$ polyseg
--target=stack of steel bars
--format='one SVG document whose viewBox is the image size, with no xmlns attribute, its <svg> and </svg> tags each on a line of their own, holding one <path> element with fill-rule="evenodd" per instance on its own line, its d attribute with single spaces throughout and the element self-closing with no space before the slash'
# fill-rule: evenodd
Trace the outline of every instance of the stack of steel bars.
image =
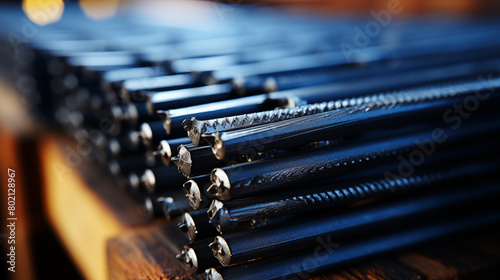
<svg viewBox="0 0 500 280">
<path fill-rule="evenodd" d="M 207 279 L 305 279 L 310 275 L 357 260 L 465 230 L 482 227 L 500 221 L 500 212 L 495 202 L 500 196 L 498 172 L 500 114 L 498 110 L 500 81 L 500 21 L 457 20 L 446 22 L 435 19 L 394 21 L 364 46 L 356 45 L 356 26 L 362 26 L 365 20 L 335 20 L 318 17 L 300 17 L 258 7 L 235 9 L 222 20 L 206 26 L 188 27 L 169 26 L 125 13 L 110 20 L 95 22 L 87 19 L 69 4 L 61 21 L 49 26 L 16 25 L 22 16 L 12 9 L 4 10 L 0 18 L 7 30 L 2 45 L 9 55 L 0 63 L 3 77 L 19 90 L 38 117 L 57 125 L 78 141 L 77 153 L 108 169 L 120 184 L 152 214 L 176 221 L 191 241 L 177 256 L 192 274 L 206 272 Z M 22 30 L 35 29 L 27 35 Z"/>
</svg>

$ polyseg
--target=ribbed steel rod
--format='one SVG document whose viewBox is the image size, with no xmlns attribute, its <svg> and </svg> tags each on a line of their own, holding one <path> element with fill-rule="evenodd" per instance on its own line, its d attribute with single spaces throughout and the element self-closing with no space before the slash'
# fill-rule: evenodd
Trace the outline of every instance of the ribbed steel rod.
<svg viewBox="0 0 500 280">
<path fill-rule="evenodd" d="M 416 62 L 406 63 L 394 68 L 367 67 L 346 72 L 338 73 L 298 73 L 279 76 L 271 81 L 267 78 L 251 77 L 244 77 L 242 82 L 238 82 L 239 79 L 233 79 L 233 88 L 222 90 L 208 91 L 209 88 L 221 87 L 224 85 L 213 85 L 199 88 L 186 89 L 155 94 L 151 95 L 151 105 L 155 110 L 164 109 L 170 109 L 183 106 L 180 98 L 187 101 L 186 105 L 192 105 L 206 103 L 213 101 L 236 97 L 235 93 L 239 91 L 239 96 L 276 91 L 277 89 L 284 90 L 296 88 L 300 88 L 299 92 L 308 92 L 304 98 L 313 99 L 316 94 L 317 98 L 329 99 L 327 96 L 339 91 L 339 86 L 346 88 L 345 81 L 353 78 L 364 79 L 368 76 L 376 77 L 356 83 L 358 91 L 370 85 L 371 92 L 376 91 L 379 84 L 379 90 L 388 90 L 403 86 L 417 85 L 422 83 L 457 77 L 474 73 L 476 77 L 479 70 L 489 72 L 500 69 L 497 62 L 495 65 L 492 61 L 466 63 L 458 64 L 453 67 L 445 66 L 436 69 L 414 70 L 421 67 L 422 61 L 428 64 L 437 60 L 420 60 Z M 337 81 L 337 91 L 331 89 L 336 85 L 321 87 L 317 85 L 330 83 Z M 165 103 L 169 95 L 176 103 Z M 391 79 L 385 78 L 389 73 L 396 76 Z M 189 91 L 189 93 L 181 94 L 181 91 Z M 279 93 L 282 97 L 287 91 Z M 200 91 L 199 94 L 190 91 Z M 289 96 L 296 96 L 296 92 Z M 477 68 L 473 73 L 472 68 Z"/>
<path fill-rule="evenodd" d="M 410 86 L 416 86 L 427 83 L 441 81 L 454 78 L 461 78 L 467 77 L 476 78 L 479 73 L 487 74 L 496 72 L 500 69 L 498 61 L 485 61 L 457 64 L 450 66 L 444 66 L 434 69 L 430 69 L 411 71 L 407 73 L 394 73 L 390 78 L 377 76 L 373 78 L 365 78 L 350 82 L 335 83 L 327 85 L 313 86 L 276 92 L 269 95 L 271 99 L 282 98 L 299 97 L 306 100 L 310 103 L 319 102 L 340 98 L 347 98 L 382 91 L 393 90 Z M 177 109 L 171 111 L 164 111 L 165 115 L 163 117 L 167 131 L 171 132 L 177 129 L 183 118 L 172 119 L 179 114 Z M 226 129 L 235 129 L 228 124 L 238 125 L 241 120 L 243 126 L 247 127 L 246 121 L 254 118 L 238 118 L 238 123 L 230 119 L 220 119 L 218 123 Z M 222 117 L 263 111 L 263 108 L 255 108 L 254 111 L 236 110 L 228 110 L 221 114 L 214 114 Z M 231 102 L 216 102 L 211 104 L 215 108 L 236 106 L 238 101 L 245 104 L 249 99 L 236 99 Z M 208 114 L 204 115 L 197 112 L 201 107 L 194 106 L 189 110 L 194 112 L 194 115 L 185 114 L 183 119 L 189 119 L 193 117 L 200 119 L 207 119 L 211 118 Z M 203 132 L 199 132 L 195 137 L 190 136 L 194 144 L 199 143 L 199 138 Z M 188 121 L 184 129 L 192 129 Z M 291 76 L 292 81 L 298 79 L 300 80 L 300 75 L 297 77 Z M 276 80 L 281 86 L 280 77 L 276 77 Z M 177 127 L 175 129 L 169 128 L 173 125 Z M 218 125 L 216 129 L 222 129 Z M 209 130 L 206 132 L 213 132 L 213 130 Z"/>
<path fill-rule="evenodd" d="M 425 166 L 441 162 L 446 162 L 460 154 L 462 158 L 468 158 L 472 160 L 486 154 L 490 154 L 496 150 L 491 148 L 496 146 L 488 141 L 468 143 L 468 147 L 458 147 L 440 152 L 425 160 Z M 193 177 L 183 185 L 190 202 L 194 209 L 201 207 L 206 207 L 210 204 L 209 197 L 213 199 L 214 195 L 207 192 L 208 187 L 212 184 L 210 181 L 210 176 L 205 175 Z M 366 177 L 375 176 L 384 173 L 388 170 L 394 170 L 400 168 L 397 164 L 381 165 L 376 168 L 368 168 L 361 173 L 358 169 L 354 177 L 350 173 L 333 177 L 314 181 L 315 184 L 323 185 L 334 184 L 347 180 L 356 180 L 361 177 Z M 138 190 L 141 184 L 145 185 L 136 173 L 130 173 L 129 184 L 133 190 Z M 391 135 L 398 135 L 415 131 L 419 129 L 426 129 L 426 126 L 421 127 L 415 126 L 401 129 L 391 132 L 387 131 Z M 273 152 L 276 157 L 282 154 L 286 156 L 290 154 L 286 151 L 282 153 Z M 299 187 L 300 184 L 293 184 L 289 187 L 294 188 Z M 329 141 L 326 146 L 334 144 Z M 161 156 L 161 160 L 165 161 L 167 159 Z M 155 154 L 160 154 L 160 151 L 156 151 Z M 372 136 L 367 135 L 369 140 Z M 494 141 L 495 137 L 490 140 Z M 163 143 L 168 142 L 164 140 Z"/>
<path fill-rule="evenodd" d="M 226 233 L 232 230 L 239 222 L 282 215 L 341 206 L 371 198 L 391 195 L 410 190 L 418 190 L 457 181 L 475 176 L 479 176 L 500 170 L 500 164 L 493 162 L 465 165 L 460 165 L 417 173 L 411 176 L 390 178 L 383 175 L 353 182 L 347 182 L 315 186 L 306 190 L 286 192 L 280 195 L 258 197 L 252 200 L 248 199 L 248 203 L 244 205 L 233 206 L 230 202 L 224 203 L 213 200 L 208 213 L 212 214 L 209 221 L 222 233 Z"/>
<path fill-rule="evenodd" d="M 207 192 L 214 194 L 219 200 L 227 200 L 231 198 L 247 197 L 259 192 L 275 189 L 289 185 L 306 181 L 315 178 L 317 179 L 362 169 L 371 166 L 397 161 L 400 156 L 414 155 L 418 152 L 424 156 L 419 158 L 419 162 L 427 158 L 416 143 L 427 142 L 433 137 L 431 131 L 408 133 L 404 135 L 367 141 L 360 143 L 355 142 L 330 148 L 317 149 L 307 153 L 301 153 L 282 158 L 257 161 L 221 168 L 215 168 L 211 174 L 212 184 Z M 479 124 L 464 126 L 457 130 L 449 129 L 440 129 L 441 135 L 434 144 L 438 151 L 448 145 L 468 139 L 480 138 L 499 128 L 497 122 L 489 123 L 484 122 Z"/>
<path fill-rule="evenodd" d="M 310 103 L 365 94 L 373 92 L 391 90 L 403 87 L 414 86 L 424 83 L 468 76 L 475 77 L 479 74 L 488 74 L 499 70 L 498 60 L 476 61 L 468 63 L 456 64 L 452 66 L 443 66 L 432 69 L 413 69 L 413 71 L 403 71 L 404 69 L 395 69 L 383 70 L 377 69 L 371 70 L 355 69 L 357 71 L 337 73 L 330 78 L 322 73 L 292 73 L 277 77 L 273 83 L 269 83 L 266 78 L 246 77 L 250 84 L 261 82 L 259 86 L 235 82 L 233 84 L 234 91 L 242 93 L 242 88 L 246 87 L 247 91 L 245 94 L 252 94 L 275 91 L 277 88 L 286 89 L 270 96 L 275 99 L 280 98 L 293 97 L 305 99 Z M 165 94 L 175 99 L 175 104 L 162 106 L 155 106 L 155 102 L 148 100 L 135 104 L 125 104 L 112 107 L 113 117 L 120 122 L 125 122 L 134 125 L 142 121 L 149 121 L 154 119 L 153 112 L 159 109 L 170 109 L 183 106 L 176 100 L 187 95 L 170 91 L 163 94 L 158 93 L 158 100 Z M 200 98 L 188 98 L 186 104 L 202 104 L 197 102 L 207 102 L 201 95 Z M 202 88 L 183 89 L 179 91 L 199 91 L 204 94 L 208 92 Z M 387 78 L 387 73 L 383 75 L 382 71 L 391 72 L 391 78 Z M 366 78 L 367 71 L 375 71 L 368 75 L 374 78 Z M 346 79 L 355 79 L 355 75 L 358 80 L 345 82 Z M 213 85 L 206 88 L 219 87 L 223 85 Z M 335 83 L 325 84 L 329 82 L 333 82 L 337 79 Z M 252 86 L 257 90 L 251 90 Z M 190 92 L 187 96 L 193 96 Z M 364 73 L 360 75 L 360 71 Z"/>
<path fill-rule="evenodd" d="M 320 108 L 337 106 L 341 108 L 324 112 L 243 129 L 205 134 L 201 136 L 211 145 L 215 156 L 219 159 L 238 159 L 247 151 L 254 153 L 256 145 L 259 152 L 302 145 L 315 141 L 326 140 L 384 127 L 398 125 L 403 125 L 411 121 L 418 122 L 443 119 L 443 112 L 455 103 L 463 103 L 463 96 L 472 96 L 480 94 L 488 94 L 492 91 L 498 90 L 500 86 L 500 77 L 486 81 L 461 82 L 438 87 L 408 90 L 380 96 L 369 96 L 337 101 L 323 104 Z M 494 94 L 488 99 L 488 103 L 498 99 L 499 94 Z M 353 104 L 353 107 L 342 108 L 342 104 Z M 301 115 L 301 109 L 294 112 Z M 303 110 L 308 111 L 307 106 Z"/>
<path fill-rule="evenodd" d="M 169 134 L 176 130 L 182 131 L 182 121 L 191 117 L 204 118 L 204 119 L 221 117 L 269 110 L 279 107 L 293 107 L 301 101 L 287 97 L 276 99 L 269 99 L 267 94 L 262 94 L 217 102 L 201 105 L 192 106 L 183 108 L 167 110 L 160 110 L 156 112 L 163 122 L 165 128 Z"/>
<path fill-rule="evenodd" d="M 354 261 L 392 251 L 448 235 L 490 225 L 500 221 L 500 210 L 491 212 L 480 212 L 467 217 L 441 221 L 441 222 L 369 238 L 352 243 L 343 245 L 331 244 L 321 247 L 324 251 L 320 258 L 318 258 L 317 248 L 313 250 L 267 260 L 260 260 L 236 266 L 206 270 L 206 280 L 228 280 L 232 279 L 249 280 L 256 280 L 267 279 L 271 280 L 286 279 L 293 279 L 297 277 L 309 277 L 311 272 L 318 273 L 341 266 Z M 306 267 L 303 264 L 305 259 L 310 257 L 316 261 Z"/>
<path fill-rule="evenodd" d="M 485 184 L 479 184 L 464 189 L 448 190 L 444 192 L 392 202 L 387 202 L 376 205 L 368 205 L 333 215 L 328 215 L 312 220 L 310 219 L 285 226 L 276 227 L 252 231 L 252 233 L 237 233 L 218 236 L 210 246 L 216 258 L 225 266 L 232 264 L 270 256 L 277 253 L 283 253 L 306 247 L 319 238 L 329 235 L 339 239 L 355 233 L 366 231 L 371 228 L 378 229 L 396 224 L 400 221 L 418 220 L 430 215 L 448 211 L 454 212 L 458 208 L 470 207 L 476 203 L 480 202 L 484 203 L 489 199 L 497 198 L 500 193 L 497 182 Z"/>
<path fill-rule="evenodd" d="M 395 73 L 390 79 L 386 77 L 366 78 L 352 82 L 344 82 L 338 84 L 301 88 L 297 90 L 277 92 L 271 95 L 273 98 L 281 96 L 297 96 L 309 100 L 325 100 L 339 98 L 338 100 L 309 104 L 298 107 L 273 110 L 206 120 L 199 120 L 193 117 L 183 121 L 183 128 L 188 132 L 188 136 L 196 147 L 200 144 L 201 135 L 211 133 L 237 129 L 299 117 L 338 109 L 340 108 L 358 106 L 365 102 L 369 102 L 368 98 L 372 99 L 386 97 L 394 93 L 384 93 L 376 95 L 367 95 L 362 99 L 358 96 L 374 92 L 392 90 L 401 87 L 417 86 L 426 83 L 464 77 L 468 75 L 475 79 L 478 74 L 484 71 L 492 73 L 500 70 L 499 64 L 494 61 L 484 61 L 459 64 L 404 73 Z"/>
</svg>

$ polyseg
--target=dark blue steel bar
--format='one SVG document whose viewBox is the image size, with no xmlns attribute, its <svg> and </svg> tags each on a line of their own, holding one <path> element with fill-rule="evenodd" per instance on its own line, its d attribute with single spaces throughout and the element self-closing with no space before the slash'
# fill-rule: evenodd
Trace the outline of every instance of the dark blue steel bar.
<svg viewBox="0 0 500 280">
<path fill-rule="evenodd" d="M 333 148 L 324 148 L 305 153 L 300 153 L 281 158 L 257 161 L 221 168 L 215 168 L 211 174 L 212 184 L 208 191 L 213 194 L 219 199 L 224 200 L 240 197 L 247 197 L 256 193 L 278 188 L 316 178 L 317 179 L 362 169 L 371 166 L 392 162 L 396 162 L 399 156 L 407 156 L 413 151 L 420 151 L 418 144 L 429 141 L 429 137 L 435 137 L 432 131 L 408 133 L 401 136 L 395 136 L 357 143 L 353 141 L 348 144 L 337 146 Z M 449 145 L 470 139 L 480 138 L 494 133 L 494 127 L 498 127 L 499 122 L 484 123 L 464 125 L 458 130 L 438 128 L 441 134 L 436 143 L 437 151 Z M 445 137 L 445 141 L 440 138 Z"/>
<path fill-rule="evenodd" d="M 434 239 L 461 232 L 487 226 L 496 223 L 500 222 L 500 211 L 486 212 L 481 212 L 471 216 L 448 220 L 443 220 L 441 222 L 392 233 L 390 233 L 331 248 L 324 253 L 321 258 L 315 258 L 317 249 L 299 253 L 291 256 L 283 256 L 273 259 L 256 261 L 231 267 L 206 270 L 206 280 L 228 280 L 232 279 L 247 280 L 257 280 L 266 279 L 270 280 L 287 279 L 295 279 L 299 276 L 310 275 L 311 270 L 316 274 L 364 258 L 371 257 Z M 309 257 L 315 259 L 314 264 L 304 267 L 304 260 Z"/>
</svg>

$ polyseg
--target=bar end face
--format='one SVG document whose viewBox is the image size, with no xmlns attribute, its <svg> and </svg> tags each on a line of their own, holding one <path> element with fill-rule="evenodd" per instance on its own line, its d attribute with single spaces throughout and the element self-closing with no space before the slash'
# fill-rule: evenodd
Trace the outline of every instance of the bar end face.
<svg viewBox="0 0 500 280">
<path fill-rule="evenodd" d="M 152 199 L 150 197 L 146 197 L 144 200 L 144 204 L 143 206 L 146 212 L 147 213 L 152 217 L 156 216 L 155 215 L 154 211 L 154 207 Z"/>
<path fill-rule="evenodd" d="M 210 268 L 205 270 L 205 280 L 223 280 L 223 278 L 221 274 L 217 272 L 215 268 Z"/>
<path fill-rule="evenodd" d="M 268 77 L 265 81 L 263 85 L 264 91 L 265 93 L 269 93 L 278 91 L 279 89 L 278 84 L 275 78 L 271 77 Z"/>
<path fill-rule="evenodd" d="M 224 160 L 224 159 L 226 155 L 224 144 L 221 137 L 221 132 L 217 132 L 215 133 L 207 134 L 203 134 L 201 137 L 210 145 L 215 157 L 219 160 Z"/>
<path fill-rule="evenodd" d="M 149 193 L 154 193 L 156 188 L 156 179 L 154 174 L 152 170 L 148 169 L 147 168 L 141 177 L 141 180 L 143 183 L 146 189 Z"/>
<path fill-rule="evenodd" d="M 197 257 L 195 251 L 187 246 L 184 246 L 183 250 L 178 254 L 177 253 L 176 258 L 185 264 L 185 266 L 186 270 L 193 274 L 197 274 L 198 268 L 198 262 Z"/>
<path fill-rule="evenodd" d="M 231 187 L 229 178 L 224 170 L 223 170 L 219 168 L 215 168 L 211 173 L 210 175 L 210 179 L 212 183 L 212 185 L 208 187 L 207 191 L 217 197 L 218 199 L 223 200 L 228 200 L 230 197 L 230 191 Z"/>
<path fill-rule="evenodd" d="M 201 202 L 202 202 L 201 191 L 197 183 L 193 180 L 189 180 L 183 184 L 183 186 L 186 192 L 186 197 L 188 198 L 189 204 L 193 209 L 197 210 L 200 206 Z"/>
<path fill-rule="evenodd" d="M 133 192 L 138 192 L 140 187 L 140 182 L 141 182 L 139 178 L 136 173 L 130 173 L 128 177 L 128 181 L 130 188 Z"/>
<path fill-rule="evenodd" d="M 153 140 L 153 132 L 151 126 L 147 123 L 143 123 L 140 128 L 140 139 L 141 139 L 143 144 L 147 147 L 151 147 Z"/>
<path fill-rule="evenodd" d="M 195 117 L 190 118 L 192 119 L 185 119 L 182 123 L 183 128 L 187 131 L 188 137 L 190 139 L 194 146 L 198 147 L 200 143 L 201 139 L 202 131 L 202 122 L 198 121 Z"/>
<path fill-rule="evenodd" d="M 119 156 L 121 153 L 121 146 L 118 140 L 114 138 L 111 138 L 108 142 L 108 149 L 111 155 L 117 157 L 115 156 Z"/>
<path fill-rule="evenodd" d="M 171 126 L 172 122 L 168 112 L 167 110 L 157 110 L 156 112 L 158 116 L 161 120 L 164 128 L 167 132 L 167 134 L 171 134 Z"/>
<path fill-rule="evenodd" d="M 232 257 L 231 251 L 228 244 L 224 238 L 220 236 L 216 236 L 214 240 L 209 246 L 211 248 L 215 258 L 217 258 L 220 263 L 224 266 L 226 266 L 230 265 L 231 261 L 231 255 Z"/>
<path fill-rule="evenodd" d="M 113 175 L 119 175 L 121 171 L 119 163 L 115 160 L 111 160 L 108 164 L 108 168 L 109 172 Z"/>
<path fill-rule="evenodd" d="M 167 220 L 167 221 L 171 221 L 173 218 L 170 213 L 176 210 L 171 208 L 175 208 L 175 202 L 173 198 L 171 197 L 160 197 L 156 199 L 158 200 L 157 201 L 160 205 L 164 215 Z M 179 227 L 181 226 L 179 225 L 178 225 Z"/>
<path fill-rule="evenodd" d="M 183 217 L 181 221 L 178 225 L 178 228 L 187 235 L 190 242 L 192 244 L 195 240 L 197 232 L 195 223 L 193 219 L 189 213 L 184 213 Z"/>
<path fill-rule="evenodd" d="M 127 136 L 128 143 L 131 144 L 134 149 L 136 149 L 140 146 L 141 140 L 141 133 L 138 131 L 132 131 L 128 133 Z"/>
<path fill-rule="evenodd" d="M 210 206 L 208 209 L 207 213 L 209 217 L 209 222 L 216 227 L 217 231 L 221 234 L 232 230 L 237 224 L 237 222 L 233 222 L 231 219 L 228 211 L 222 202 L 217 200 L 213 200 Z"/>
<path fill-rule="evenodd" d="M 178 148 L 178 158 L 179 160 L 175 162 L 175 163 L 184 176 L 189 178 L 191 173 L 192 162 L 191 153 L 185 145 L 180 145 Z"/>
<path fill-rule="evenodd" d="M 135 105 L 133 104 L 123 104 L 119 105 L 115 105 L 111 107 L 111 111 L 113 119 L 119 123 L 128 122 L 126 123 L 132 124 L 136 124 L 139 118 L 139 113 Z"/>
<path fill-rule="evenodd" d="M 173 155 L 172 152 L 171 147 L 167 140 L 161 140 L 157 148 L 157 154 L 159 154 L 164 165 L 166 166 L 170 166 L 172 162 L 171 160 Z"/>
</svg>

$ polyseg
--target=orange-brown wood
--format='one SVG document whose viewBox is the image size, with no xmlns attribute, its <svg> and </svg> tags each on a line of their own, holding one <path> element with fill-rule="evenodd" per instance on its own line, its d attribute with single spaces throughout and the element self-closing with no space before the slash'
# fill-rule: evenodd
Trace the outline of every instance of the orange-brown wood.
<svg viewBox="0 0 500 280">
<path fill-rule="evenodd" d="M 33 270 L 33 261 L 30 252 L 30 236 L 33 222 L 32 217 L 28 215 L 27 204 L 28 186 L 26 186 L 23 177 L 28 175 L 30 171 L 24 169 L 22 165 L 19 161 L 18 151 L 23 148 L 19 146 L 19 140 L 18 136 L 4 129 L 6 127 L 0 127 L 0 147 L 2 147 L 2 153 L 0 159 L 0 188 L 1 192 L 0 196 L 1 202 L 2 232 L 6 234 L 5 238 L 1 239 L 1 246 L 5 249 L 1 252 L 10 252 L 10 246 L 14 245 L 16 258 L 15 269 L 15 273 L 7 272 L 8 277 L 12 279 L 34 279 Z M 15 185 L 15 216 L 10 216 L 7 208 L 8 180 L 8 168 L 15 170 Z M 15 221 L 15 244 L 7 244 L 7 239 L 10 234 L 6 229 L 6 222 L 8 217 L 18 218 Z"/>
<path fill-rule="evenodd" d="M 108 242 L 108 251 L 109 279 L 117 280 L 122 279 L 182 279 L 188 276 L 192 279 L 202 279 L 202 277 L 187 274 L 181 264 L 175 257 L 175 252 L 179 252 L 182 242 L 178 242 L 182 237 L 176 236 L 178 230 L 170 226 L 161 225 L 156 227 L 144 228 L 122 234 L 118 237 L 113 239 Z"/>
<path fill-rule="evenodd" d="M 77 165 L 69 159 L 64 151 L 74 148 L 71 142 L 60 142 L 51 137 L 48 137 L 42 141 L 41 157 L 41 166 L 43 173 L 43 184 L 45 209 L 50 222 L 69 254 L 84 276 L 89 279 L 107 279 L 108 273 L 106 250 L 106 244 L 107 240 L 133 228 L 150 222 L 146 215 L 140 215 L 136 204 L 121 190 L 114 184 L 110 183 L 97 171 L 91 172 L 87 162 L 82 161 Z M 87 178 L 92 178 L 93 183 L 91 188 L 82 174 L 86 174 Z M 105 200 L 103 195 L 111 193 L 115 195 Z M 127 216 L 126 213 L 136 213 Z M 110 206 L 116 205 L 119 209 Z"/>
</svg>

